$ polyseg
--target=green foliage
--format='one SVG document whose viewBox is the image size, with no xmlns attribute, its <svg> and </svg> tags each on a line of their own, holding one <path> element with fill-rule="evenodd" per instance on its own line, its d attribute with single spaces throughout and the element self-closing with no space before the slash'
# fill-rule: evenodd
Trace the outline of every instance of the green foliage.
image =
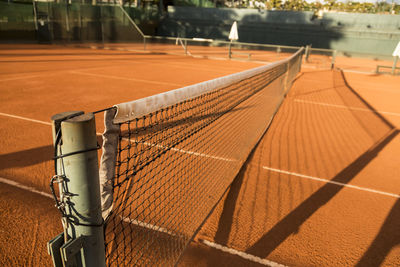
<svg viewBox="0 0 400 267">
<path fill-rule="evenodd" d="M 400 5 L 391 3 L 381 2 L 377 3 L 377 4 L 365 2 L 344 2 L 336 0 L 329 0 L 310 2 L 303 0 L 254 0 L 264 4 L 265 4 L 265 9 L 270 10 L 306 11 L 312 11 L 317 12 L 320 10 L 331 12 L 341 12 L 364 13 L 370 13 L 377 14 L 375 13 L 390 14 L 400 14 Z M 173 4 L 177 6 L 209 7 L 227 7 L 246 8 L 255 7 L 249 3 L 252 0 L 173 0 Z M 156 2 L 160 0 L 152 0 Z"/>
</svg>

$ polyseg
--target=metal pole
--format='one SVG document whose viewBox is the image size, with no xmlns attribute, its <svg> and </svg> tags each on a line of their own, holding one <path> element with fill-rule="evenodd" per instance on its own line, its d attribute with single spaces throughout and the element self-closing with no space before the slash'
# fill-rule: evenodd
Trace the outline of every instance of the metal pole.
<svg viewBox="0 0 400 267">
<path fill-rule="evenodd" d="M 185 55 L 189 54 L 187 52 L 187 41 L 185 38 L 184 43 L 184 47 Z"/>
<path fill-rule="evenodd" d="M 290 65 L 289 61 L 285 64 L 286 66 L 286 70 L 284 76 L 285 74 L 284 81 L 284 89 L 285 95 L 286 95 L 289 88 L 288 87 L 288 78 L 290 69 Z"/>
<path fill-rule="evenodd" d="M 311 47 L 311 45 L 306 45 L 305 56 L 305 62 L 308 62 L 309 58 L 310 51 Z"/>
<path fill-rule="evenodd" d="M 80 240 L 81 250 L 78 254 L 81 258 L 83 266 L 105 266 L 105 255 L 103 225 L 103 220 L 101 214 L 101 207 L 99 177 L 95 119 L 93 113 L 88 113 L 61 122 L 63 163 L 68 190 L 67 194 L 70 198 L 67 202 L 67 215 L 69 219 L 68 236 L 74 240 Z M 63 255 L 66 260 L 68 255 Z"/>
<path fill-rule="evenodd" d="M 102 7 L 101 5 L 99 6 L 100 12 L 100 18 L 99 18 L 101 27 L 101 31 L 102 45 L 104 49 L 105 46 L 104 30 L 103 19 L 102 11 Z"/>
<path fill-rule="evenodd" d="M 49 36 L 51 44 L 54 40 L 54 36 L 53 17 L 53 5 L 49 2 L 47 2 L 47 23 L 49 31 Z M 51 9 L 50 7 L 51 5 Z"/>
<path fill-rule="evenodd" d="M 69 17 L 69 7 L 68 0 L 65 5 L 65 11 L 66 9 L 65 18 L 66 27 L 67 35 L 67 41 L 70 42 L 70 32 Z"/>
<path fill-rule="evenodd" d="M 61 130 L 61 122 L 77 116 L 83 115 L 85 113 L 82 111 L 69 111 L 67 112 L 59 113 L 52 116 L 51 119 L 52 123 L 52 127 L 53 145 L 55 146 L 57 145 L 56 142 L 57 133 Z M 63 171 L 60 166 L 60 164 L 57 164 L 57 173 L 59 174 L 63 172 Z M 60 161 L 59 159 L 58 162 Z"/>
<path fill-rule="evenodd" d="M 229 48 L 228 57 L 231 58 L 232 56 L 231 47 L 232 43 L 232 39 L 229 44 Z"/>
<path fill-rule="evenodd" d="M 134 27 L 139 33 L 142 37 L 146 36 L 144 34 L 136 24 L 130 16 L 121 5 L 118 5 L 121 10 L 125 15 Z"/>
<path fill-rule="evenodd" d="M 395 73 L 397 62 L 399 57 L 397 55 L 396 57 L 395 55 L 394 60 L 391 73 L 393 76 Z"/>
<path fill-rule="evenodd" d="M 38 26 L 37 17 L 37 13 L 35 0 L 32 0 L 33 6 L 34 18 L 35 30 L 38 31 Z"/>
<path fill-rule="evenodd" d="M 337 52 L 338 51 L 334 50 L 332 55 L 331 66 L 331 71 L 334 67 L 336 58 Z"/>
</svg>

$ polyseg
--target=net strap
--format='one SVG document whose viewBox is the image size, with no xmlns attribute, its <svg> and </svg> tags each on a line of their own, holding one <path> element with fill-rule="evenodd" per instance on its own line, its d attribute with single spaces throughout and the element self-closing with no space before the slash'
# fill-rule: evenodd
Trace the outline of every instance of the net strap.
<svg viewBox="0 0 400 267">
<path fill-rule="evenodd" d="M 99 171 L 100 187 L 101 198 L 102 212 L 102 216 L 105 221 L 112 209 L 113 199 L 113 191 L 112 180 L 115 175 L 115 163 L 117 158 L 119 133 L 120 128 L 118 124 L 113 124 L 113 118 L 115 117 L 116 111 L 115 109 L 110 109 L 105 111 L 104 118 L 105 129 L 103 135 L 103 152 L 101 158 L 101 163 Z"/>
</svg>

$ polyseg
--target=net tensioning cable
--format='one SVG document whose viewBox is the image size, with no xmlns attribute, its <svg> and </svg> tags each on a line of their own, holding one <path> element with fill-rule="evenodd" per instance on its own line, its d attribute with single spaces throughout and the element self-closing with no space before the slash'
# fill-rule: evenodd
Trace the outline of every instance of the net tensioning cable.
<svg viewBox="0 0 400 267">
<path fill-rule="evenodd" d="M 272 64 L 209 81 L 127 103 L 116 105 L 116 109 L 105 111 L 105 126 L 102 161 L 100 168 L 100 176 L 103 214 L 105 221 L 105 237 L 106 259 L 108 266 L 158 265 L 163 266 L 175 265 L 184 250 L 227 190 L 254 147 L 264 133 L 301 67 L 303 49 L 301 49 L 289 58 Z"/>
</svg>

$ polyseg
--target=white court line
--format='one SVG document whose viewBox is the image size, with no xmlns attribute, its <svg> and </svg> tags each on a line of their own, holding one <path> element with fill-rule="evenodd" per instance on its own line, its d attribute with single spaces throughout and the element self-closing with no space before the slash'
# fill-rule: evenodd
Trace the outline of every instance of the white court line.
<svg viewBox="0 0 400 267">
<path fill-rule="evenodd" d="M 295 176 L 319 181 L 351 188 L 359 190 L 371 192 L 384 195 L 391 196 L 396 198 L 400 198 L 400 195 L 394 194 L 372 189 L 345 184 L 336 182 L 321 178 L 309 176 L 277 169 L 272 168 L 265 166 L 263 166 L 264 169 L 276 172 L 278 172 Z M 176 148 L 171 148 L 172 151 L 176 151 L 182 153 L 203 157 L 232 162 L 237 160 L 231 159 L 215 156 L 210 155 L 202 153 L 190 151 L 185 150 Z M 22 117 L 3 113 L 0 113 L 0 115 L 35 122 L 47 125 L 51 125 L 51 123 Z M 166 147 L 159 145 L 152 144 L 144 142 L 142 143 L 149 146 L 154 146 L 162 148 L 166 148 Z M 127 141 L 128 139 L 123 138 Z M 101 134 L 100 132 L 96 134 Z M 136 141 L 131 141 L 134 142 Z"/>
<path fill-rule="evenodd" d="M 0 177 L 0 182 L 16 187 L 21 189 L 26 190 L 33 193 L 39 194 L 46 197 L 50 198 L 54 198 L 53 197 L 51 194 L 37 190 L 32 187 L 26 186 L 19 183 L 15 181 Z"/>
<path fill-rule="evenodd" d="M 6 113 L 1 113 L 0 111 L 0 115 L 2 116 L 14 118 L 23 120 L 27 121 L 34 122 L 46 125 L 51 125 L 49 126 L 53 125 L 49 122 L 42 121 L 28 118 L 20 116 L 8 114 Z"/>
<path fill-rule="evenodd" d="M 234 159 L 231 159 L 215 156 L 210 155 L 202 153 L 190 151 L 185 150 L 176 148 L 171 148 L 172 151 L 174 151 L 187 154 L 203 157 L 215 159 L 224 161 L 233 162 L 238 161 Z"/>
<path fill-rule="evenodd" d="M 131 224 L 135 225 L 152 230 L 159 232 L 168 234 L 172 236 L 176 236 L 176 234 L 169 230 L 160 226 L 155 225 L 141 221 L 135 219 L 131 219 L 127 217 L 121 216 L 119 216 L 123 221 Z"/>
<path fill-rule="evenodd" d="M 348 69 L 344 69 L 338 68 L 341 70 L 346 73 L 346 72 L 351 73 L 362 74 L 371 75 L 376 74 L 376 71 L 375 70 L 367 71 L 354 70 Z"/>
<path fill-rule="evenodd" d="M 14 80 L 25 79 L 36 78 L 41 76 L 39 75 L 30 75 L 25 76 L 22 76 L 10 78 L 2 79 L 0 79 L 0 82 L 10 81 Z"/>
<path fill-rule="evenodd" d="M 94 76 L 94 77 L 107 78 L 113 79 L 124 80 L 132 81 L 143 82 L 152 84 L 165 85 L 179 86 L 179 87 L 183 86 L 182 84 L 178 84 L 166 82 L 160 82 L 148 80 L 139 79 L 131 78 L 126 78 L 117 76 L 107 75 L 98 74 L 88 73 L 77 71 L 68 71 L 71 73 L 77 74 L 79 75 Z"/>
<path fill-rule="evenodd" d="M 287 267 L 285 266 L 266 259 L 263 259 L 254 255 L 250 254 L 231 248 L 206 240 L 200 239 L 199 241 L 205 245 L 233 255 L 236 255 L 249 261 L 272 267 Z M 127 217 L 119 216 L 123 221 L 135 225 L 151 230 L 159 232 L 168 234 L 172 236 L 176 236 L 176 234 L 171 231 L 159 226 L 148 223 L 133 219 Z"/>
<path fill-rule="evenodd" d="M 222 157 L 205 154 L 203 153 L 190 151 L 171 147 L 170 150 L 186 154 L 192 155 L 209 158 L 225 161 L 232 162 L 234 162 L 238 160 L 232 159 L 230 159 Z M 168 149 L 168 147 L 162 145 L 158 145 L 146 142 L 142 142 L 134 140 L 130 140 L 126 138 L 123 138 L 123 140 L 130 142 L 138 143 L 143 144 L 147 146 L 156 147 L 164 149 Z"/>
<path fill-rule="evenodd" d="M 319 105 L 323 106 L 339 108 L 351 110 L 361 111 L 374 113 L 379 114 L 383 114 L 393 116 L 400 116 L 400 113 L 389 112 L 383 111 L 375 111 L 368 109 L 362 108 L 350 107 L 342 105 L 331 104 L 327 103 L 310 101 L 298 99 L 295 99 L 294 102 L 304 103 L 309 104 Z"/>
<path fill-rule="evenodd" d="M 322 178 L 305 175 L 293 172 L 286 171 L 265 166 L 261 168 L 271 171 L 275 172 L 294 176 L 298 177 L 317 181 L 336 185 L 340 186 L 368 192 L 373 193 L 379 194 L 396 198 L 400 198 L 400 195 L 372 189 L 364 187 L 361 187 L 343 183 L 337 182 Z"/>
<path fill-rule="evenodd" d="M 259 263 L 267 266 L 276 267 L 286 267 L 286 266 L 249 254 L 230 248 L 208 241 L 202 239 L 202 243 L 210 247 L 212 247 L 222 251 L 228 253 L 239 256 L 247 260 Z M 120 216 L 123 221 L 142 227 L 152 230 L 168 234 L 173 236 L 177 235 L 165 228 L 155 225 L 136 220 L 125 217 Z M 53 199 L 52 195 L 35 189 L 31 187 L 25 186 L 17 182 L 7 179 L 0 177 L 0 182 L 34 193 Z"/>
<path fill-rule="evenodd" d="M 231 248 L 222 245 L 206 240 L 201 240 L 201 242 L 205 245 L 219 250 L 230 254 L 236 255 L 247 260 L 261 264 L 266 266 L 275 267 L 286 267 L 286 266 L 269 260 L 258 257 L 254 255 L 250 254 Z"/>
<path fill-rule="evenodd" d="M 50 126 L 52 126 L 52 123 L 38 120 L 28 118 L 20 116 L 13 115 L 9 114 L 3 113 L 0 112 L 0 116 L 4 116 L 14 118 L 38 123 Z M 96 132 L 96 134 L 102 136 L 102 133 Z"/>
<path fill-rule="evenodd" d="M 30 73 L 39 73 L 37 72 L 41 73 L 37 75 L 29 75 L 21 76 L 10 78 L 0 79 L 0 83 L 1 82 L 16 80 L 24 79 L 39 78 L 45 76 L 47 77 L 51 75 L 64 74 L 65 72 L 65 70 L 48 70 L 44 71 L 30 71 Z M 108 67 L 110 66 L 107 66 L 107 67 L 103 67 L 85 68 L 76 69 L 73 71 L 89 70 L 93 70 L 104 69 Z"/>
</svg>

